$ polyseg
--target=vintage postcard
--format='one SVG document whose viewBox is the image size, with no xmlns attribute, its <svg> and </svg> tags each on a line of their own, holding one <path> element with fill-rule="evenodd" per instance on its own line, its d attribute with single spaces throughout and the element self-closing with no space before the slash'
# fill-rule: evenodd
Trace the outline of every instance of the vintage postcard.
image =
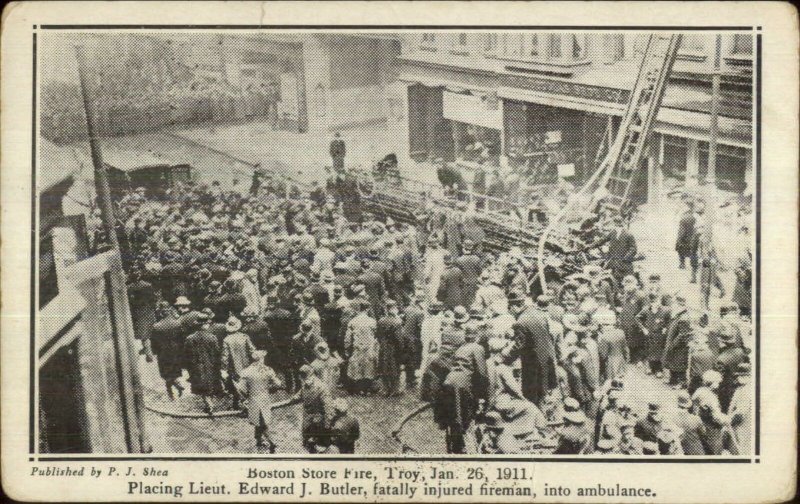
<svg viewBox="0 0 800 504">
<path fill-rule="evenodd" d="M 2 478 L 4 493 L 18 501 L 521 502 L 778 502 L 793 499 L 796 489 L 798 109 L 798 14 L 789 3 L 772 2 L 17 2 L 2 11 Z"/>
</svg>

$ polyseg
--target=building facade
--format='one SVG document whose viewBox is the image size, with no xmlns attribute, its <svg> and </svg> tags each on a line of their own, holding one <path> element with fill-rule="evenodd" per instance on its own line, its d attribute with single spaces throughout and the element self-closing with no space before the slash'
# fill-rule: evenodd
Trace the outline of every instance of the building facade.
<svg viewBox="0 0 800 504">
<path fill-rule="evenodd" d="M 433 32 L 404 35 L 399 78 L 388 98 L 391 126 L 398 141 L 397 151 L 407 162 L 444 158 L 469 168 L 480 151 L 489 153 L 489 165 L 527 165 L 543 176 L 542 183 L 562 178 L 576 183 L 586 179 L 595 169 L 624 112 L 647 39 L 647 33 L 607 33 L 521 32 Z M 711 84 L 716 38 L 713 34 L 691 33 L 684 37 L 651 138 L 647 159 L 652 168 L 648 182 L 655 184 L 670 178 L 691 185 L 704 181 L 707 167 L 711 98 Z M 721 64 L 722 80 L 718 138 L 717 181 L 719 188 L 737 192 L 747 191 L 752 161 L 752 65 L 754 34 L 729 34 L 721 36 Z"/>
</svg>

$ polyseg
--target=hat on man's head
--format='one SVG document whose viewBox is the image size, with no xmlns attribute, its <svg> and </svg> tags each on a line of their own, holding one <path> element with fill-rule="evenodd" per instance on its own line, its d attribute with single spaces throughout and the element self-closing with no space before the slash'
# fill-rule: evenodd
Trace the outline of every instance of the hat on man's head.
<svg viewBox="0 0 800 504">
<path fill-rule="evenodd" d="M 185 296 L 178 296 L 174 304 L 174 306 L 191 306 L 191 301 Z"/>
<path fill-rule="evenodd" d="M 233 316 L 230 316 L 227 321 L 225 325 L 226 332 L 230 333 L 234 333 L 239 331 L 242 326 L 242 322 L 237 318 Z"/>
<path fill-rule="evenodd" d="M 547 294 L 540 294 L 536 299 L 536 303 L 539 308 L 546 308 L 552 303 L 553 299 L 553 297 Z"/>
<path fill-rule="evenodd" d="M 470 316 L 466 309 L 462 306 L 457 306 L 453 309 L 454 321 L 461 323 L 467 322 L 470 318 Z"/>
<path fill-rule="evenodd" d="M 680 390 L 677 395 L 677 404 L 678 408 L 685 410 L 691 408 L 692 404 L 691 398 L 688 392 L 684 390 Z"/>
</svg>

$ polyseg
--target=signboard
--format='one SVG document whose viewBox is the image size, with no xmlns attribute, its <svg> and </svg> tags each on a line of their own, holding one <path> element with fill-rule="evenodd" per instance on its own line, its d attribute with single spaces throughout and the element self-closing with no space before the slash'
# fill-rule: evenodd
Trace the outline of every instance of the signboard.
<svg viewBox="0 0 800 504">
<path fill-rule="evenodd" d="M 501 130 L 502 118 L 501 110 L 499 108 L 495 109 L 490 108 L 482 97 L 473 95 L 453 93 L 448 91 L 443 91 L 443 116 L 447 119 L 497 130 Z"/>
<path fill-rule="evenodd" d="M 559 129 L 554 131 L 549 131 L 545 133 L 545 144 L 549 144 L 560 143 L 562 140 L 562 133 Z"/>
<path fill-rule="evenodd" d="M 567 164 L 561 164 L 557 165 L 558 172 L 558 176 L 561 178 L 571 177 L 575 176 L 575 165 L 571 163 Z"/>
</svg>

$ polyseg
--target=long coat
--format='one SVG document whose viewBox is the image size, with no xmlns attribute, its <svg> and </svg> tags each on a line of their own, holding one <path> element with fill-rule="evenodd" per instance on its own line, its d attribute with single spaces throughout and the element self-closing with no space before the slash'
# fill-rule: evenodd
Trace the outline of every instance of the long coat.
<svg viewBox="0 0 800 504">
<path fill-rule="evenodd" d="M 645 358 L 646 345 L 646 341 L 637 318 L 646 304 L 646 298 L 638 291 L 631 292 L 622 294 L 622 302 L 619 320 L 619 324 L 626 337 L 632 360 L 636 362 Z"/>
<path fill-rule="evenodd" d="M 422 323 L 424 319 L 425 315 L 422 309 L 415 305 L 411 305 L 405 310 L 402 330 L 403 352 L 404 361 L 416 369 L 420 366 L 422 348 L 421 337 Z"/>
<path fill-rule="evenodd" d="M 646 306 L 639 314 L 637 318 L 648 333 L 645 337 L 647 344 L 647 356 L 650 361 L 660 361 L 663 356 L 666 339 L 665 332 L 669 324 L 670 314 L 669 308 L 664 306 L 660 306 L 654 311 L 651 306 Z"/>
<path fill-rule="evenodd" d="M 262 418 L 265 424 L 269 424 L 271 417 L 271 398 L 270 387 L 275 387 L 280 385 L 281 383 L 274 370 L 261 362 L 254 362 L 241 372 L 240 378 L 237 388 L 247 399 L 248 421 L 255 426 L 260 426 Z"/>
<path fill-rule="evenodd" d="M 522 389 L 524 397 L 535 404 L 539 404 L 548 392 L 557 385 L 556 372 L 556 355 L 554 346 L 548 330 L 548 320 L 547 313 L 529 306 L 518 318 L 514 326 L 515 349 L 518 353 L 521 361 L 521 373 Z"/>
<path fill-rule="evenodd" d="M 692 212 L 686 212 L 681 218 L 679 223 L 675 246 L 675 249 L 681 257 L 687 257 L 691 255 L 693 247 L 692 245 L 695 231 L 695 226 L 696 220 Z"/>
<path fill-rule="evenodd" d="M 151 338 L 152 342 L 152 348 L 158 359 L 158 366 L 161 377 L 166 380 L 172 380 L 180 377 L 182 373 L 183 353 L 183 328 L 180 319 L 171 316 L 168 317 L 156 323 L 153 327 Z"/>
<path fill-rule="evenodd" d="M 379 348 L 376 336 L 377 324 L 375 319 L 362 312 L 357 315 L 349 322 L 345 340 L 345 347 L 349 357 L 347 371 L 347 375 L 351 380 L 374 379 L 378 376 L 378 360 Z"/>
<path fill-rule="evenodd" d="M 221 369 L 227 372 L 232 378 L 237 379 L 245 368 L 249 366 L 252 361 L 252 353 L 256 350 L 248 336 L 241 332 L 237 332 L 227 335 L 223 341 L 223 345 L 221 357 Z"/>
<path fill-rule="evenodd" d="M 666 333 L 666 341 L 662 363 L 664 367 L 672 372 L 679 373 L 685 373 L 687 369 L 689 349 L 688 346 L 692 330 L 688 314 L 685 310 L 674 316 L 667 328 Z"/>
<path fill-rule="evenodd" d="M 156 291 L 150 283 L 143 280 L 140 280 L 129 285 L 127 290 L 135 339 L 145 340 L 150 338 L 153 326 L 156 321 L 155 309 L 156 303 Z"/>
<path fill-rule="evenodd" d="M 398 317 L 384 316 L 377 322 L 376 331 L 376 335 L 379 345 L 379 367 L 382 375 L 393 376 L 399 374 L 400 370 L 400 360 L 403 346 L 402 331 L 402 320 Z"/>
<path fill-rule="evenodd" d="M 222 384 L 220 374 L 221 350 L 217 336 L 208 330 L 201 329 L 187 337 L 184 345 L 188 368 L 192 394 L 211 396 L 222 393 Z"/>
<path fill-rule="evenodd" d="M 288 361 L 291 347 L 292 337 L 297 331 L 299 326 L 299 320 L 290 312 L 282 308 L 273 308 L 264 312 L 263 318 L 269 329 L 269 333 L 272 344 L 272 351 L 267 354 L 266 361 L 268 365 L 278 368 L 284 368 L 288 366 Z"/>
<path fill-rule="evenodd" d="M 608 237 L 608 250 L 606 254 L 606 267 L 612 271 L 615 277 L 619 279 L 634 272 L 632 263 L 637 254 L 638 249 L 634 236 L 626 230 L 621 230 L 618 234 L 616 232 Z"/>
<path fill-rule="evenodd" d="M 450 266 L 442 273 L 437 294 L 437 299 L 450 309 L 460 306 L 465 306 L 465 285 L 462 270 L 456 266 Z"/>
<path fill-rule="evenodd" d="M 465 254 L 455 260 L 455 264 L 461 269 L 463 277 L 463 306 L 470 308 L 473 302 L 479 285 L 482 268 L 482 260 L 475 254 Z"/>
</svg>

